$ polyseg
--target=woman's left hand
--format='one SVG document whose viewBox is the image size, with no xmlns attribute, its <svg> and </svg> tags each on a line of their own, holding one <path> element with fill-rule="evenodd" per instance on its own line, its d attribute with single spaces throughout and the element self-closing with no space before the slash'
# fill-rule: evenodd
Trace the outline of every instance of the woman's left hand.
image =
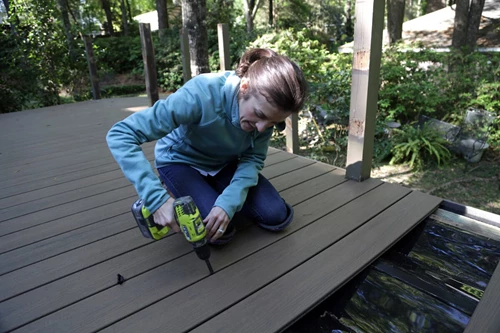
<svg viewBox="0 0 500 333">
<path fill-rule="evenodd" d="M 216 240 L 223 235 L 230 221 L 230 220 L 227 214 L 221 207 L 215 206 L 211 210 L 207 217 L 203 220 L 207 233 L 207 238 L 212 241 Z"/>
</svg>

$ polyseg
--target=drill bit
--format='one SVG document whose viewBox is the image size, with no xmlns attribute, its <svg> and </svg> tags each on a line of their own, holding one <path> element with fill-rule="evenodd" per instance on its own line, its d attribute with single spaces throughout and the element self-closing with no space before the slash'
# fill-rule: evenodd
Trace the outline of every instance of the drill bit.
<svg viewBox="0 0 500 333">
<path fill-rule="evenodd" d="M 205 261 L 210 272 L 210 274 L 213 274 L 214 272 L 209 260 L 210 259 L 206 259 Z"/>
</svg>

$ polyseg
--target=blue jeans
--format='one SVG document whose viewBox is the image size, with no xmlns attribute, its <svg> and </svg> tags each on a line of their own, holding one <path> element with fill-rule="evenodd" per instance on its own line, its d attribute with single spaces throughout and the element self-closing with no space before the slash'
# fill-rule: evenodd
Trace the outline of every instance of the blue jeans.
<svg viewBox="0 0 500 333">
<path fill-rule="evenodd" d="M 191 196 L 195 202 L 203 218 L 207 216 L 211 210 L 217 198 L 230 183 L 236 169 L 238 163 L 231 163 L 214 176 L 203 176 L 196 170 L 185 164 L 173 164 L 158 169 L 160 177 L 165 185 L 174 197 Z M 277 231 L 284 229 L 293 220 L 293 208 L 283 200 L 277 191 L 269 181 L 259 173 L 258 185 L 250 188 L 245 202 L 241 210 L 235 214 L 233 220 L 241 214 L 268 230 Z"/>
</svg>

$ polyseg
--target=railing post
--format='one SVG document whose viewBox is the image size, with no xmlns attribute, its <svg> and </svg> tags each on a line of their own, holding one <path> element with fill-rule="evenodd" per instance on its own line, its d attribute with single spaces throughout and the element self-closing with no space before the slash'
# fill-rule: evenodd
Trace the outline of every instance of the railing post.
<svg viewBox="0 0 500 333">
<path fill-rule="evenodd" d="M 227 23 L 218 24 L 218 42 L 219 46 L 220 66 L 220 70 L 225 71 L 230 70 L 230 54 L 229 33 L 229 29 Z"/>
<path fill-rule="evenodd" d="M 382 35 L 384 20 L 384 0 L 356 0 L 355 13 L 356 20 L 354 34 L 354 50 L 352 72 L 352 84 L 351 97 L 346 172 L 346 178 L 359 181 L 370 178 L 373 154 L 375 126 L 379 85 L 380 66 L 382 43 Z"/>
<path fill-rule="evenodd" d="M 145 78 L 146 88 L 148 96 L 150 102 L 150 106 L 154 105 L 154 104 L 159 98 L 157 82 L 157 77 L 154 54 L 150 25 L 149 23 L 140 23 L 140 33 L 142 50 L 142 54 L 145 72 Z"/>
<path fill-rule="evenodd" d="M 286 136 L 286 148 L 287 152 L 294 154 L 298 154 L 299 150 L 298 124 L 298 113 L 293 113 L 288 117 L 287 117 L 285 122 L 286 124 L 285 132 Z"/>
<path fill-rule="evenodd" d="M 84 36 L 83 39 L 85 47 L 87 58 L 90 79 L 92 88 L 93 98 L 95 100 L 101 99 L 100 90 L 97 72 L 97 69 L 94 55 L 92 42 L 89 36 Z"/>
<path fill-rule="evenodd" d="M 182 62 L 183 72 L 183 79 L 184 83 L 185 83 L 191 79 L 191 74 L 189 46 L 189 40 L 188 33 L 187 29 L 181 27 L 180 32 L 180 42 Z"/>
</svg>

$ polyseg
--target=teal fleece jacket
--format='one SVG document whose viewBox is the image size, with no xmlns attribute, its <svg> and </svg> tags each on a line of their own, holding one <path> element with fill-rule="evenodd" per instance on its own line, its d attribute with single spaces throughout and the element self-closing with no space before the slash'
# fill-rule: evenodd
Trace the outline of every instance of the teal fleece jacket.
<svg viewBox="0 0 500 333">
<path fill-rule="evenodd" d="M 272 127 L 261 133 L 254 131 L 249 133 L 242 130 L 239 121 L 239 109 L 237 97 L 239 89 L 240 78 L 233 72 L 200 74 L 189 81 L 180 89 L 163 100 L 158 101 L 151 107 L 131 115 L 112 126 L 106 137 L 110 151 L 122 170 L 125 176 L 134 186 L 140 198 L 145 201 L 145 206 L 153 213 L 170 198 L 139 146 L 143 143 L 158 140 L 155 147 L 155 166 L 159 168 L 175 163 L 183 163 L 208 172 L 220 169 L 230 162 L 237 160 L 238 166 L 230 184 L 217 199 L 214 205 L 222 208 L 230 219 L 241 209 L 246 199 L 249 188 L 257 184 L 258 176 L 264 165 L 269 141 L 273 131 Z"/>
</svg>

